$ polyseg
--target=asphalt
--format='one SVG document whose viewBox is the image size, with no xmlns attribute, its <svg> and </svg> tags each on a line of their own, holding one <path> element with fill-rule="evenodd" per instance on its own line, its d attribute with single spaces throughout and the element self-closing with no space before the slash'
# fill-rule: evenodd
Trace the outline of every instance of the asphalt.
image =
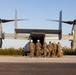
<svg viewBox="0 0 76 75">
<path fill-rule="evenodd" d="M 0 56 L 0 75 L 76 75 L 76 56 L 64 56 L 60 58 L 56 58 L 58 57 L 55 58 L 35 58 L 37 57 L 32 58 L 24 56 L 25 57 L 21 56 Z"/>
<path fill-rule="evenodd" d="M 53 62 L 60 63 L 76 63 L 76 56 L 69 56 L 57 57 L 51 58 L 45 57 L 47 58 L 43 57 L 38 57 L 40 58 L 35 57 L 31 58 L 28 56 L 0 56 L 0 62 L 8 62 L 13 63 L 11 62 L 16 63 L 25 63 L 29 62 L 30 63 L 34 62 L 38 63 L 36 62 L 45 63 Z"/>
</svg>

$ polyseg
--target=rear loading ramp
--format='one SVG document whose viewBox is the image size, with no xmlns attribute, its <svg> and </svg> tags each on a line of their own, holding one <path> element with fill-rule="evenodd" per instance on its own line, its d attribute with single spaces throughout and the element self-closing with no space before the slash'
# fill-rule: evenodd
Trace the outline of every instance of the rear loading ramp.
<svg viewBox="0 0 76 75">
<path fill-rule="evenodd" d="M 35 44 L 36 44 L 38 39 L 39 39 L 42 46 L 44 41 L 45 35 L 46 34 L 40 34 L 36 33 L 38 34 L 31 34 L 30 36 L 34 43 Z"/>
</svg>

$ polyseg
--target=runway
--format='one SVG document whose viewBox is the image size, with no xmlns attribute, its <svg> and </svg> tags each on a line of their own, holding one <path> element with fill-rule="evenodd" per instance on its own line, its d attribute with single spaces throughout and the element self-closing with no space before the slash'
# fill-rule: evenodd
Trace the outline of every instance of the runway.
<svg viewBox="0 0 76 75">
<path fill-rule="evenodd" d="M 65 56 L 61 58 L 35 58 L 37 57 L 32 58 L 19 56 L 0 56 L 0 75 L 76 75 L 76 56 Z M 63 62 L 60 62 L 61 61 Z"/>
<path fill-rule="evenodd" d="M 74 63 L 0 63 L 0 75 L 76 75 L 76 64 Z"/>
</svg>

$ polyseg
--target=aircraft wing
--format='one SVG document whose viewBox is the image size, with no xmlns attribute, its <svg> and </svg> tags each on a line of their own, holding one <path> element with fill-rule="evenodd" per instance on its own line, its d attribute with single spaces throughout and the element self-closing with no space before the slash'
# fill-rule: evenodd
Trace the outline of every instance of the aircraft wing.
<svg viewBox="0 0 76 75">
<path fill-rule="evenodd" d="M 16 33 L 30 33 L 35 32 L 39 33 L 52 34 L 60 34 L 61 32 L 61 30 L 54 30 L 42 29 L 15 29 Z"/>
<path fill-rule="evenodd" d="M 17 34 L 17 39 L 26 40 L 30 39 L 29 38 L 29 35 L 25 35 Z M 5 35 L 5 39 L 15 39 L 14 36 L 14 34 L 10 34 L 6 33 L 3 35 Z"/>
<path fill-rule="evenodd" d="M 31 33 L 39 34 L 43 33 L 41 34 L 60 34 L 61 30 L 54 30 L 42 29 L 15 29 L 15 30 L 17 34 L 17 39 L 26 40 L 28 40 L 30 36 Z M 15 35 L 13 34 L 9 34 L 5 33 L 5 38 L 8 39 L 15 39 Z M 24 33 L 26 35 L 23 35 Z M 21 34 L 22 32 L 23 34 Z M 19 33 L 20 33 L 20 34 L 19 35 Z M 28 34 L 30 35 L 27 35 Z M 47 36 L 46 35 L 46 37 L 47 37 Z"/>
<path fill-rule="evenodd" d="M 29 38 L 29 35 L 24 35 L 18 34 L 17 37 L 17 39 L 26 40 L 30 39 Z M 50 36 L 46 35 L 45 38 L 45 40 L 58 40 L 58 37 L 56 36 Z M 73 40 L 73 36 L 71 35 L 63 35 L 62 38 L 62 40 L 68 40 L 69 37 L 69 40 Z M 9 34 L 5 33 L 5 39 L 14 39 L 14 34 Z"/>
</svg>

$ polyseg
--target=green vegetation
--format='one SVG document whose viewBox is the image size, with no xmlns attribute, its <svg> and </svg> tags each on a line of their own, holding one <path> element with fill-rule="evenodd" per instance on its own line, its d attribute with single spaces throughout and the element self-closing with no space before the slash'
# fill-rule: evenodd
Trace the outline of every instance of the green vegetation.
<svg viewBox="0 0 76 75">
<path fill-rule="evenodd" d="M 22 48 L 17 49 L 11 48 L 7 48 L 9 49 L 6 48 L 4 49 L 0 49 L 0 55 L 22 55 Z M 63 48 L 63 51 L 64 55 L 76 55 L 76 49 L 74 50 L 67 48 Z"/>
<path fill-rule="evenodd" d="M 11 48 L 5 49 L 7 48 L 3 49 L 0 49 L 0 55 L 22 55 L 22 48 L 17 49 Z"/>
<path fill-rule="evenodd" d="M 64 55 L 76 55 L 76 49 L 74 50 L 67 48 L 65 48 L 63 49 Z"/>
</svg>

